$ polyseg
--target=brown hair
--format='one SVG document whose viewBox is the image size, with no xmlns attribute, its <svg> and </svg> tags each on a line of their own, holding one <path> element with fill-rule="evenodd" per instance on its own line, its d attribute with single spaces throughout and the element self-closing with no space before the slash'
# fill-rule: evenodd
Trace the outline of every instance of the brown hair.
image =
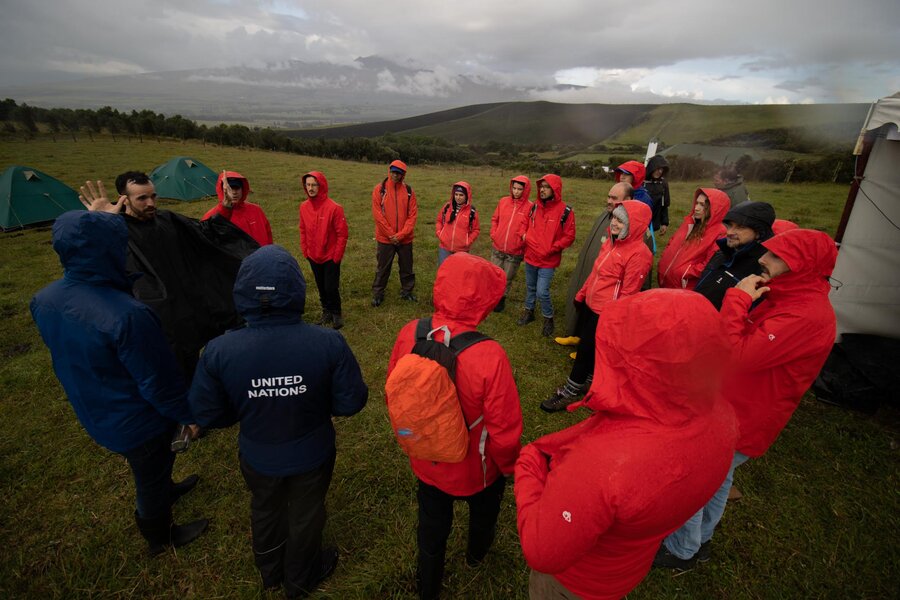
<svg viewBox="0 0 900 600">
<path fill-rule="evenodd" d="M 697 222 L 685 238 L 685 242 L 688 243 L 702 239 L 704 233 L 711 214 L 711 204 L 709 198 L 704 194 L 698 194 L 697 198 L 702 195 L 706 198 L 706 203 L 704 216 L 698 224 Z M 695 206 L 697 201 L 695 197 Z"/>
</svg>

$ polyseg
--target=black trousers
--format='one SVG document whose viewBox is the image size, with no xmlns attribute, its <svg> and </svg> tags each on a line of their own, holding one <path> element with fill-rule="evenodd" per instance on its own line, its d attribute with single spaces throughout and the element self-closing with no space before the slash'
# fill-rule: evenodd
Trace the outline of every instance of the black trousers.
<svg viewBox="0 0 900 600">
<path fill-rule="evenodd" d="M 484 490 L 470 496 L 453 496 L 419 480 L 417 493 L 418 507 L 418 522 L 417 537 L 419 554 L 417 569 L 417 584 L 420 598 L 437 598 L 440 593 L 447 542 L 453 522 L 453 502 L 459 500 L 466 502 L 469 508 L 468 542 L 466 556 L 468 562 L 477 562 L 483 559 L 493 543 L 500 507 L 507 479 L 501 476 Z"/>
<path fill-rule="evenodd" d="M 323 311 L 333 314 L 341 315 L 341 299 L 339 290 L 340 274 L 340 264 L 333 261 L 327 261 L 323 263 L 316 263 L 310 260 L 309 262 L 318 290 Z"/>
<path fill-rule="evenodd" d="M 175 458 L 170 446 L 175 428 L 169 428 L 163 433 L 154 437 L 137 447 L 121 453 L 126 459 L 133 474 L 136 492 L 136 511 L 138 516 L 146 520 L 161 518 L 171 514 L 172 497 L 171 495 L 173 484 L 171 477 Z"/>
<path fill-rule="evenodd" d="M 599 316 L 590 309 L 585 303 L 578 307 L 578 317 L 576 327 L 580 341 L 577 347 L 576 358 L 568 378 L 578 384 L 584 384 L 588 376 L 593 373 L 595 362 L 596 332 L 599 320 Z"/>
<path fill-rule="evenodd" d="M 251 525 L 254 560 L 266 588 L 282 585 L 289 596 L 313 591 L 320 575 L 322 535 L 326 520 L 325 499 L 334 469 L 335 455 L 330 459 L 313 471 L 285 477 L 273 477 L 258 473 L 241 457 L 240 462 L 242 474 L 252 494 L 251 505 Z"/>
<path fill-rule="evenodd" d="M 398 259 L 399 274 L 402 294 L 412 293 L 415 285 L 415 276 L 413 272 L 413 252 L 412 243 L 396 245 L 377 242 L 376 258 L 377 262 L 376 272 L 372 290 L 373 297 L 382 299 L 389 278 L 395 253 Z"/>
</svg>

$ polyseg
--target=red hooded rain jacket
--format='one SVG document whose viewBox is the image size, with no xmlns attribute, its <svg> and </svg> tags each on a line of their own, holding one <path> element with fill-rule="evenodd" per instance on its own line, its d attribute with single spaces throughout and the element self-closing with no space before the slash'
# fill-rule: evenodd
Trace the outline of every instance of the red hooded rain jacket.
<svg viewBox="0 0 900 600">
<path fill-rule="evenodd" d="M 380 183 L 375 185 L 372 192 L 372 213 L 375 224 L 375 234 L 377 242 L 385 244 L 391 244 L 390 236 L 396 236 L 402 245 L 412 243 L 417 216 L 417 203 L 415 192 L 404 182 L 405 175 L 398 184 L 393 183 L 389 176 Z M 389 165 L 407 171 L 407 165 L 399 160 L 395 160 Z"/>
<path fill-rule="evenodd" d="M 576 234 L 575 215 L 572 209 L 568 215 L 565 224 L 560 223 L 566 207 L 562 197 L 562 180 L 558 175 L 548 174 L 537 181 L 538 188 L 542 181 L 546 181 L 554 192 L 553 198 L 545 202 L 538 197 L 533 205 L 534 208 L 528 219 L 525 237 L 526 246 L 524 259 L 527 263 L 540 268 L 556 268 L 560 264 L 562 251 L 573 244 Z"/>
<path fill-rule="evenodd" d="M 658 279 L 659 287 L 678 289 L 694 289 L 699 277 L 706 265 L 718 249 L 716 240 L 725 236 L 725 227 L 722 220 L 730 208 L 730 200 L 725 192 L 712 188 L 700 188 L 695 193 L 691 213 L 687 215 L 661 255 L 658 266 Z M 694 226 L 693 210 L 696 205 L 697 198 L 701 193 L 708 196 L 710 215 L 701 238 L 686 243 L 686 237 Z"/>
<path fill-rule="evenodd" d="M 323 173 L 314 171 L 306 174 L 301 178 L 301 185 L 309 175 L 313 177 L 319 182 L 319 188 L 316 196 L 308 198 L 299 205 L 299 226 L 301 251 L 307 259 L 318 264 L 324 263 L 330 260 L 340 264 L 345 251 L 349 234 L 347 224 L 342 206 L 333 201 L 328 195 L 328 182 Z"/>
<path fill-rule="evenodd" d="M 681 290 L 650 290 L 610 305 L 603 314 L 604 326 L 598 330 L 596 353 L 597 374 L 584 403 L 596 412 L 582 423 L 543 437 L 523 448 L 515 469 L 515 495 L 518 511 L 518 528 L 525 559 L 531 568 L 552 575 L 579 598 L 618 599 L 629 593 L 646 575 L 662 539 L 680 526 L 707 502 L 725 478 L 731 462 L 736 435 L 733 410 L 719 392 L 729 350 L 718 313 L 701 295 Z"/>
<path fill-rule="evenodd" d="M 519 398 L 510 363 L 502 347 L 494 340 L 486 340 L 469 347 L 457 357 L 456 386 L 466 424 L 472 423 L 483 414 L 485 420 L 470 431 L 467 457 L 461 463 L 441 463 L 410 459 L 412 470 L 419 479 L 451 495 L 468 496 L 478 492 L 495 481 L 500 474 L 511 475 L 520 449 L 522 419 Z M 503 271 L 482 258 L 464 252 L 449 256 L 438 270 L 433 291 L 435 310 L 431 320 L 433 328 L 447 325 L 452 335 L 475 330 L 491 311 L 504 293 L 506 281 Z M 388 376 L 400 358 L 410 352 L 415 342 L 415 331 L 418 320 L 414 320 L 403 327 L 397 337 L 388 366 Z M 487 428 L 486 463 L 484 472 L 478 446 L 483 428 Z"/>
<path fill-rule="evenodd" d="M 735 353 L 735 375 L 726 381 L 726 393 L 735 409 L 740 429 L 740 437 L 736 450 L 751 457 L 761 456 L 776 439 L 789 420 L 803 396 L 818 375 L 836 339 L 836 318 L 828 297 L 830 287 L 827 279 L 832 273 L 838 255 L 834 242 L 825 232 L 797 229 L 782 233 L 764 242 L 763 246 L 784 260 L 791 270 L 776 277 L 766 284 L 771 289 L 751 311 L 751 297 L 737 287 L 727 290 L 720 312 Z"/>
<path fill-rule="evenodd" d="M 219 173 L 216 185 L 216 192 L 220 202 L 203 216 L 202 220 L 206 220 L 217 214 L 221 215 L 252 237 L 261 246 L 274 243 L 270 224 L 260 205 L 245 201 L 251 192 L 249 181 L 238 172 L 228 171 L 224 173 L 225 178 L 234 178 L 243 180 L 242 197 L 234 203 L 230 209 L 223 206 L 222 201 L 224 197 L 223 182 L 223 174 Z"/>
<path fill-rule="evenodd" d="M 451 222 L 453 211 L 452 199 L 454 194 L 451 190 L 451 200 L 444 204 L 438 212 L 435 223 L 436 234 L 439 240 L 440 247 L 451 252 L 467 252 L 480 233 L 480 224 L 478 214 L 472 203 L 471 187 L 466 181 L 460 181 L 453 184 L 453 188 L 460 186 L 466 190 L 466 202 L 459 208 L 456 218 Z"/>
<path fill-rule="evenodd" d="M 510 195 L 501 199 L 491 218 L 491 225 L 490 236 L 493 243 L 493 248 L 500 252 L 515 256 L 522 256 L 525 251 L 525 236 L 530 210 L 533 205 L 530 201 L 531 182 L 524 174 L 511 178 L 510 183 Z M 515 181 L 524 185 L 524 190 L 520 199 L 516 200 L 512 198 L 512 185 Z"/>
</svg>

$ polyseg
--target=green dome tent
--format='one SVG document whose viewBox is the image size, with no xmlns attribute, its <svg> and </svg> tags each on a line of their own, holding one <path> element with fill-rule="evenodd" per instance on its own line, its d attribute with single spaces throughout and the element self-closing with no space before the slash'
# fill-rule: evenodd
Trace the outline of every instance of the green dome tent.
<svg viewBox="0 0 900 600">
<path fill-rule="evenodd" d="M 32 224 L 52 221 L 66 211 L 84 208 L 74 190 L 58 180 L 35 169 L 25 166 L 11 166 L 0 177 L 0 227 L 4 232 L 25 227 Z"/>
<path fill-rule="evenodd" d="M 150 178 L 154 184 L 159 197 L 187 201 L 215 195 L 215 186 L 217 174 L 201 163 L 189 157 L 177 157 L 154 169 L 150 175 Z"/>
</svg>

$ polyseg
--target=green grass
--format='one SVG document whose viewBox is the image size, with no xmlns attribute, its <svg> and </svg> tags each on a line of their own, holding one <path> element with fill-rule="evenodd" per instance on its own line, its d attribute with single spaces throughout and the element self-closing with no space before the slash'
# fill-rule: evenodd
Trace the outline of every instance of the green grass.
<svg viewBox="0 0 900 600">
<path fill-rule="evenodd" d="M 237 467 L 235 429 L 211 433 L 176 462 L 176 476 L 199 472 L 203 482 L 176 507 L 176 519 L 212 517 L 210 531 L 190 547 L 150 560 L 132 520 L 133 486 L 125 460 L 96 446 L 81 428 L 52 372 L 49 358 L 26 308 L 31 295 L 61 274 L 47 227 L 0 235 L 0 493 L 0 596 L 7 598 L 204 598 L 261 597 L 250 547 L 248 495 Z M 0 142 L 0 167 L 27 163 L 74 186 L 88 178 L 108 181 L 127 168 L 149 169 L 176 155 L 191 155 L 216 170 L 225 167 L 243 172 L 272 221 L 275 240 L 299 257 L 296 223 L 300 174 L 315 169 L 327 173 L 332 197 L 346 207 L 351 235 L 341 282 L 347 325 L 343 331 L 360 362 L 370 390 L 370 403 L 359 416 L 338 420 L 338 461 L 328 500 L 329 518 L 325 539 L 341 547 L 341 564 L 318 596 L 337 598 L 406 598 L 414 595 L 415 521 L 414 479 L 391 434 L 382 394 L 388 355 L 397 331 L 408 320 L 428 313 L 437 249 L 431 225 L 454 180 L 469 180 L 486 229 L 473 252 L 488 256 L 487 222 L 512 173 L 492 169 L 412 166 L 409 175 L 422 207 L 415 241 L 418 306 L 399 302 L 397 275 L 392 275 L 385 304 L 377 310 L 368 307 L 374 264 L 373 229 L 369 212 L 371 187 L 385 175 L 384 166 L 173 142 L 117 143 L 101 137 L 96 142 Z M 737 471 L 736 482 L 746 496 L 729 507 L 717 537 L 713 561 L 682 575 L 654 571 L 628 598 L 883 598 L 896 596 L 900 521 L 896 429 L 893 413 L 873 419 L 806 400 L 769 454 Z M 501 342 L 511 358 L 522 399 L 525 442 L 579 420 L 583 415 L 545 415 L 537 406 L 569 369 L 568 351 L 538 337 L 538 323 L 521 329 L 513 324 L 525 289 L 521 273 L 506 313 L 490 315 L 482 328 Z M 506 494 L 497 543 L 482 569 L 468 569 L 464 562 L 463 507 L 448 545 L 446 598 L 527 598 L 527 570 L 517 541 L 512 494 Z M 780 216 L 834 233 L 847 188 L 833 185 L 750 185 L 752 198 L 773 202 Z M 575 207 L 581 240 L 604 202 L 609 182 L 567 179 L 564 184 L 565 200 Z M 688 211 L 697 182 L 674 182 L 673 225 Z M 578 247 L 567 252 L 552 289 L 558 311 Z M 166 205 L 191 216 L 202 215 L 210 201 Z M 319 311 L 314 287 L 307 304 L 311 316 Z"/>
</svg>

